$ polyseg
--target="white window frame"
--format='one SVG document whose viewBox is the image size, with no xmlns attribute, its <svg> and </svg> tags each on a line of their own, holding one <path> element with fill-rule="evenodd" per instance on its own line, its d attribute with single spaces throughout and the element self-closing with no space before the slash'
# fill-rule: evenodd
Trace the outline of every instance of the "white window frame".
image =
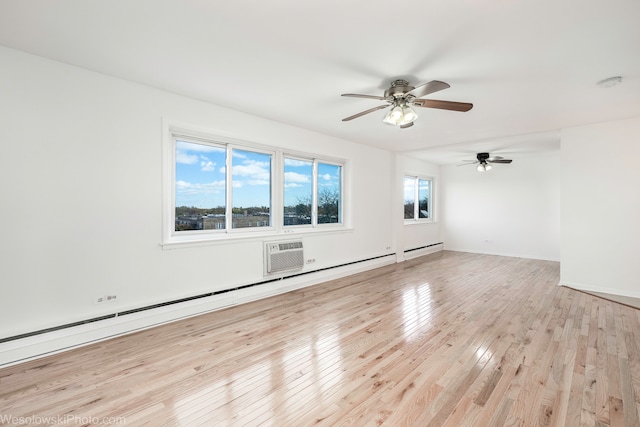
<svg viewBox="0 0 640 427">
<path fill-rule="evenodd" d="M 307 229 L 311 228 L 315 229 L 332 228 L 342 228 L 346 227 L 345 220 L 345 179 L 346 161 L 343 161 L 298 153 L 294 154 L 285 151 L 282 156 L 282 191 L 283 197 L 281 198 L 282 204 L 281 209 L 284 209 L 284 158 L 305 161 L 312 163 L 312 177 L 311 224 L 284 225 L 283 217 L 280 225 L 286 230 L 303 229 Z M 339 222 L 335 223 L 318 223 L 318 198 L 319 182 L 318 163 L 340 167 L 340 200 L 338 214 Z"/>
<path fill-rule="evenodd" d="M 418 175 L 419 174 L 404 173 L 402 182 L 403 188 L 402 194 L 403 204 L 403 219 L 405 225 L 435 222 L 434 205 L 434 178 L 430 176 Z M 404 218 L 404 184 L 407 178 L 410 178 L 414 180 L 414 217 L 409 219 Z M 419 218 L 419 207 L 420 203 L 419 196 L 419 181 L 429 181 L 429 193 L 428 206 L 429 218 Z"/>
<path fill-rule="evenodd" d="M 173 243 L 227 239 L 234 236 L 245 237 L 259 234 L 272 233 L 277 229 L 274 225 L 274 208 L 277 202 L 274 196 L 274 190 L 276 183 L 275 172 L 277 152 L 273 149 L 248 142 L 214 135 L 202 135 L 198 133 L 181 130 L 169 129 L 168 141 L 165 152 L 164 169 L 166 175 L 165 184 L 166 189 L 163 203 L 165 203 L 164 228 L 163 244 Z M 178 140 L 226 149 L 225 162 L 225 229 L 175 231 L 176 179 L 176 146 Z M 233 183 L 232 158 L 234 150 L 250 151 L 271 156 L 270 175 L 270 226 L 258 227 L 232 228 L 233 194 Z"/>
<path fill-rule="evenodd" d="M 301 152 L 296 152 L 223 135 L 213 130 L 163 119 L 163 152 L 162 159 L 163 195 L 162 238 L 160 246 L 167 249 L 223 243 L 231 240 L 244 239 L 257 239 L 285 237 L 291 234 L 346 232 L 352 231 L 349 187 L 350 173 L 349 160 Z M 204 143 L 224 148 L 228 147 L 243 150 L 271 154 L 271 192 L 270 227 L 231 228 L 230 218 L 225 218 L 225 230 L 195 230 L 175 231 L 175 222 L 176 138 L 197 143 Z M 339 216 L 341 222 L 323 224 L 292 226 L 284 226 L 284 157 L 296 158 L 341 166 L 340 189 L 341 194 Z M 232 180 L 226 178 L 226 206 L 232 211 L 231 189 Z M 232 173 L 230 163 L 226 163 L 226 176 Z M 313 188 L 313 198 L 317 197 L 317 189 Z M 227 155 L 227 162 L 231 161 L 231 157 Z M 317 176 L 317 165 L 313 172 Z M 318 205 L 314 199 L 313 206 Z"/>
<path fill-rule="evenodd" d="M 227 191 L 226 195 L 227 211 L 230 215 L 226 216 L 226 230 L 228 234 L 241 233 L 249 233 L 270 231 L 275 230 L 273 208 L 274 210 L 274 188 L 275 182 L 274 175 L 274 170 L 275 160 L 277 153 L 274 151 L 234 143 L 228 145 L 229 150 L 227 158 L 226 171 L 226 185 Z M 232 168 L 233 158 L 233 150 L 249 151 L 258 153 L 271 155 L 270 176 L 270 193 L 269 198 L 270 202 L 269 219 L 270 226 L 260 227 L 232 228 L 233 219 L 232 215 L 233 205 L 233 177 L 232 179 L 233 172 Z"/>
</svg>

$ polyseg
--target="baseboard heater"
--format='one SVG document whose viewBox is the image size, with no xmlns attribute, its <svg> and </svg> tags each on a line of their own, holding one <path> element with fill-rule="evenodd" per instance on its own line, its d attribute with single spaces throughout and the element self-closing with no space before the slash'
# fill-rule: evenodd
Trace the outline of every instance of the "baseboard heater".
<svg viewBox="0 0 640 427">
<path fill-rule="evenodd" d="M 435 243 L 419 247 L 410 249 L 404 251 L 404 258 L 407 260 L 431 254 L 442 250 L 443 246 L 443 242 Z"/>
<path fill-rule="evenodd" d="M 306 275 L 323 271 L 330 270 L 347 266 L 370 261 L 386 257 L 394 254 L 387 254 L 342 264 L 299 273 L 265 280 L 249 284 L 223 290 L 198 295 L 169 301 L 141 307 L 105 315 L 80 321 L 70 323 L 40 330 L 4 338 L 0 338 L 0 343 L 12 341 L 56 331 L 117 317 L 125 316 L 131 314 L 190 301 L 222 294 L 238 290 L 266 284 L 294 277 Z"/>
<path fill-rule="evenodd" d="M 416 251 L 434 247 L 436 246 L 443 245 L 443 242 L 438 242 L 440 243 L 436 243 L 428 245 L 410 249 L 404 251 L 404 253 L 408 253 Z"/>
</svg>

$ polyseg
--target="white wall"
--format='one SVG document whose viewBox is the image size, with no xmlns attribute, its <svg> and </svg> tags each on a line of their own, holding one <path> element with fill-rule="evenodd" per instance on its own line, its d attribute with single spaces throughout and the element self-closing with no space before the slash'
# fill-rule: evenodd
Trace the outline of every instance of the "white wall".
<svg viewBox="0 0 640 427">
<path fill-rule="evenodd" d="M 285 125 L 8 49 L 0 48 L 0 122 L 2 130 L 2 154 L 0 158 L 0 180 L 2 237 L 0 241 L 0 302 L 0 339 L 119 311 L 257 282 L 263 280 L 263 249 L 262 238 L 170 250 L 162 248 L 162 118 L 206 128 L 253 142 L 350 160 L 351 164 L 352 231 L 327 235 L 304 235 L 307 256 L 318 260 L 307 271 L 393 253 L 391 207 L 384 203 L 372 206 L 371 200 L 391 200 L 393 160 L 390 153 Z M 119 303 L 95 305 L 94 297 L 111 293 L 118 294 Z"/>
<path fill-rule="evenodd" d="M 473 166 L 460 167 L 452 165 L 442 166 L 442 213 L 446 219 L 443 231 L 445 249 L 451 250 L 560 261 L 560 155 L 557 151 L 543 153 L 522 155 L 513 158 L 513 163 L 509 165 L 495 165 L 491 171 L 481 173 Z"/>
<path fill-rule="evenodd" d="M 565 129 L 561 132 L 562 185 L 561 284 L 581 289 L 640 298 L 640 117 L 630 119 Z"/>
<path fill-rule="evenodd" d="M 442 242 L 441 231 L 442 216 L 440 206 L 441 195 L 440 166 L 426 161 L 405 156 L 396 153 L 394 193 L 393 202 L 394 210 L 394 228 L 397 238 L 396 255 L 399 262 L 408 257 L 405 251 L 422 247 Z M 404 224 L 404 196 L 403 192 L 405 175 L 420 176 L 433 179 L 433 199 L 434 221 L 409 224 Z"/>
</svg>

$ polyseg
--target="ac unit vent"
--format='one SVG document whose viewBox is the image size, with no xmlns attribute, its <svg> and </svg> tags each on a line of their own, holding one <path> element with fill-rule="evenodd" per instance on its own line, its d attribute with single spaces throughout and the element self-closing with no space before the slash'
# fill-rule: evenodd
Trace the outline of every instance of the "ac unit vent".
<svg viewBox="0 0 640 427">
<path fill-rule="evenodd" d="M 266 273 L 271 274 L 286 271 L 300 269 L 304 266 L 304 254 L 302 241 L 292 241 L 288 242 L 283 242 L 267 243 L 265 247 L 266 259 Z"/>
</svg>

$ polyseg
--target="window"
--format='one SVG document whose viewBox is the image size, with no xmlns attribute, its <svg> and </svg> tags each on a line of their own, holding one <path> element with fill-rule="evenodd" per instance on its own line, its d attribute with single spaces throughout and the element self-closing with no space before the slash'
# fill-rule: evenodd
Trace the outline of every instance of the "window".
<svg viewBox="0 0 640 427">
<path fill-rule="evenodd" d="M 342 224 L 342 180 L 343 166 L 316 160 L 288 157 L 284 157 L 284 209 L 283 226 L 330 224 Z"/>
<path fill-rule="evenodd" d="M 272 154 L 236 148 L 226 145 L 183 138 L 175 138 L 175 232 L 211 230 L 223 230 L 271 226 L 271 174 Z"/>
<path fill-rule="evenodd" d="M 271 226 L 271 155 L 267 154 L 237 149 L 233 149 L 232 154 L 231 181 L 232 195 L 232 228 L 267 227 Z"/>
<path fill-rule="evenodd" d="M 432 207 L 432 180 L 413 176 L 404 176 L 404 220 L 425 220 L 432 219 L 433 214 Z"/>
<path fill-rule="evenodd" d="M 285 157 L 284 162 L 284 211 L 283 226 L 299 225 L 312 224 L 313 186 L 313 173 L 314 165 L 313 161 Z"/>
<path fill-rule="evenodd" d="M 174 128 L 168 125 L 164 145 L 164 193 L 165 197 L 163 239 L 164 244 L 200 242 L 300 232 L 311 233 L 344 228 L 345 197 L 344 193 L 347 162 L 339 159 L 321 158 L 305 153 L 285 154 L 279 149 L 225 137 L 210 135 L 198 130 L 191 131 L 181 126 Z"/>
<path fill-rule="evenodd" d="M 318 171 L 317 178 L 317 222 L 322 224 L 333 223 L 342 223 L 341 215 L 342 183 L 342 166 L 333 164 L 321 163 L 319 162 L 317 167 Z"/>
</svg>

